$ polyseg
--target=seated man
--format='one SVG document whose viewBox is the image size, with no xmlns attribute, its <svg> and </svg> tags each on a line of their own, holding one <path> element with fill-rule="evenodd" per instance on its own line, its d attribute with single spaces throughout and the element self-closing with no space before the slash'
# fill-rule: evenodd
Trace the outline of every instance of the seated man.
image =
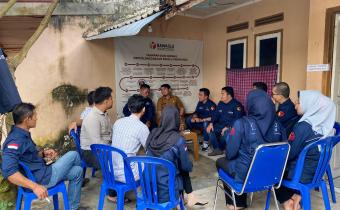
<svg viewBox="0 0 340 210">
<path fill-rule="evenodd" d="M 281 123 L 286 130 L 287 137 L 290 134 L 294 126 L 300 118 L 298 115 L 294 104 L 289 97 L 290 93 L 290 89 L 288 84 L 284 82 L 280 82 L 274 85 L 272 92 L 272 97 L 275 102 L 279 104 L 277 112 L 276 111 L 278 118 L 279 122 Z"/>
<path fill-rule="evenodd" d="M 207 126 L 207 132 L 209 135 L 210 140 L 213 147 L 213 151 L 207 155 L 210 156 L 222 155 L 225 148 L 225 137 L 228 131 L 233 125 L 233 123 L 244 115 L 244 109 L 241 103 L 234 98 L 234 92 L 232 87 L 227 86 L 222 88 L 221 95 L 221 100 L 218 104 L 216 110 L 213 115 L 211 123 Z"/>
<path fill-rule="evenodd" d="M 152 100 L 149 98 L 150 92 L 150 86 L 146 84 L 142 84 L 140 87 L 140 95 L 144 97 L 145 101 L 145 114 L 142 116 L 141 121 L 148 127 L 150 131 L 154 128 L 156 127 L 155 116 L 155 107 Z M 131 115 L 131 113 L 128 107 L 128 103 L 127 102 L 123 109 L 123 113 L 125 117 L 127 117 Z"/>
<path fill-rule="evenodd" d="M 171 88 L 169 84 L 162 84 L 160 89 L 162 96 L 158 99 L 157 106 L 157 114 L 158 122 L 160 121 L 160 117 L 163 110 L 165 106 L 171 105 L 175 106 L 179 110 L 180 116 L 180 126 L 179 130 L 182 131 L 184 130 L 184 107 L 182 101 L 176 96 L 172 95 L 171 90 Z"/>
<path fill-rule="evenodd" d="M 216 108 L 216 104 L 212 101 L 209 98 L 210 93 L 209 89 L 205 88 L 201 88 L 199 91 L 199 101 L 196 107 L 195 111 L 192 116 L 188 117 L 186 120 L 186 124 L 189 130 L 190 129 L 195 128 L 199 128 L 203 130 L 203 137 L 204 141 L 202 147 L 202 151 L 206 151 L 208 148 L 209 136 L 207 132 L 206 131 L 207 127 L 211 120 L 212 114 Z"/>
<path fill-rule="evenodd" d="M 268 87 L 267 89 L 267 84 L 263 82 L 254 82 L 253 85 L 253 89 L 259 89 L 265 91 L 267 94 Z"/>
<path fill-rule="evenodd" d="M 2 165 L 2 175 L 12 183 L 32 190 L 35 195 L 40 199 L 45 199 L 48 195 L 47 188 L 53 187 L 61 181 L 65 180 L 69 180 L 68 189 L 68 198 L 71 210 L 83 210 L 90 209 L 87 207 L 79 207 L 80 202 L 81 188 L 83 177 L 83 170 L 81 166 L 80 158 L 77 152 L 71 151 L 67 153 L 51 165 L 46 165 L 45 161 L 39 155 L 36 146 L 31 137 L 30 129 L 36 127 L 37 118 L 37 114 L 35 110 L 35 106 L 29 103 L 21 103 L 14 108 L 13 113 L 14 125 L 3 146 Z M 37 182 L 33 182 L 21 174 L 19 164 L 19 160 L 25 163 L 31 171 Z M 57 154 L 54 150 L 44 150 L 44 155 L 50 158 L 54 158 Z"/>
<path fill-rule="evenodd" d="M 112 131 L 112 146 L 121 150 L 125 152 L 129 157 L 134 155 L 135 157 L 141 146 L 145 147 L 146 141 L 149 134 L 149 129 L 145 124 L 140 121 L 141 118 L 145 112 L 145 100 L 143 96 L 136 94 L 128 98 L 128 108 L 132 114 L 128 117 L 126 117 L 119 119 L 114 123 Z M 112 153 L 113 164 L 115 175 L 115 180 L 122 182 L 125 182 L 124 163 L 122 158 L 117 153 Z M 132 171 L 134 175 L 136 180 L 138 180 L 138 170 L 137 165 L 131 165 Z M 115 201 L 116 193 L 111 190 L 109 200 Z"/>
<path fill-rule="evenodd" d="M 112 94 L 112 89 L 108 87 L 100 87 L 95 90 L 94 97 L 94 101 L 95 105 L 83 121 L 82 124 L 80 136 L 80 141 L 81 147 L 83 151 L 83 156 L 84 160 L 88 166 L 98 169 L 101 169 L 98 161 L 91 151 L 90 145 L 95 144 L 110 144 L 111 140 L 112 127 L 111 121 L 108 115 L 107 110 L 111 109 L 113 104 L 112 97 L 111 92 Z"/>
</svg>

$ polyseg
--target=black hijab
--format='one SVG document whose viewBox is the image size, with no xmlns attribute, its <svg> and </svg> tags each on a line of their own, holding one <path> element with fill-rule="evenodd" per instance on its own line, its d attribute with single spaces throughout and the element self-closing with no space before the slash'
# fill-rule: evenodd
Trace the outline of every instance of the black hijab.
<svg viewBox="0 0 340 210">
<path fill-rule="evenodd" d="M 166 106 L 163 110 L 161 117 L 161 121 L 160 126 L 159 128 L 154 128 L 148 137 L 146 144 L 147 150 L 151 151 L 153 155 L 158 157 L 168 150 L 174 145 L 175 145 L 180 138 L 181 137 L 179 133 L 179 113 L 177 108 L 173 106 Z"/>
<path fill-rule="evenodd" d="M 268 94 L 262 90 L 253 90 L 248 93 L 247 98 L 247 103 L 248 117 L 255 120 L 255 121 L 261 132 L 264 137 L 273 123 L 275 119 L 276 116 L 275 111 L 275 106 Z"/>
</svg>

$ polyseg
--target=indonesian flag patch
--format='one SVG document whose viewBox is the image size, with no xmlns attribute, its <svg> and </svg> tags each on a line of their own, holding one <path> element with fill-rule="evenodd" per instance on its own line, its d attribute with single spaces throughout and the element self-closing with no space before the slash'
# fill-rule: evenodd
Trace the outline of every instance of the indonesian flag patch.
<svg viewBox="0 0 340 210">
<path fill-rule="evenodd" d="M 230 134 L 232 137 L 235 133 L 235 131 L 234 127 L 233 127 L 230 132 Z"/>
<path fill-rule="evenodd" d="M 293 132 L 291 132 L 288 139 L 290 141 L 294 141 L 295 139 L 295 133 Z"/>
<path fill-rule="evenodd" d="M 277 117 L 282 117 L 286 114 L 282 111 L 279 111 L 277 115 L 279 116 Z"/>
<path fill-rule="evenodd" d="M 17 150 L 19 147 L 19 145 L 15 143 L 10 143 L 12 144 L 8 144 L 7 148 L 9 149 L 13 149 Z"/>
</svg>

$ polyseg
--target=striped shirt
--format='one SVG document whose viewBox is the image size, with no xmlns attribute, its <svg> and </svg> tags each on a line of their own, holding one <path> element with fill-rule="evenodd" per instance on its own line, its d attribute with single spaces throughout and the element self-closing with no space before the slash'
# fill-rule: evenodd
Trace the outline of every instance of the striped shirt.
<svg viewBox="0 0 340 210">
<path fill-rule="evenodd" d="M 142 145 L 145 148 L 146 141 L 149 134 L 149 130 L 147 126 L 143 123 L 140 120 L 136 115 L 132 114 L 128 117 L 125 117 L 118 120 L 114 123 L 112 133 L 112 146 L 121 150 L 125 152 L 129 158 L 131 156 L 136 156 L 136 155 Z M 124 167 L 124 162 L 119 154 L 113 153 L 112 155 L 114 171 L 116 180 L 121 182 L 125 182 Z M 138 180 L 138 169 L 136 165 L 131 165 L 131 166 L 135 179 Z"/>
</svg>

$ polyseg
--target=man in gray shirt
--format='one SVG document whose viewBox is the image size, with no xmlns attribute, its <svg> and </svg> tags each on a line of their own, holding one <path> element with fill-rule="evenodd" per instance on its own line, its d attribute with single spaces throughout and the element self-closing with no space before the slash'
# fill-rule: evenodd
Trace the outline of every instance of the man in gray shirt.
<svg viewBox="0 0 340 210">
<path fill-rule="evenodd" d="M 100 166 L 98 161 L 91 151 L 90 145 L 95 144 L 104 144 L 108 145 L 111 141 L 112 128 L 112 124 L 108 115 L 107 110 L 112 108 L 113 103 L 112 96 L 112 89 L 108 87 L 100 87 L 95 90 L 94 97 L 94 101 L 95 105 L 83 121 L 82 124 L 80 136 L 80 141 L 81 147 L 83 151 L 83 156 L 85 161 L 88 166 L 100 169 Z"/>
</svg>

